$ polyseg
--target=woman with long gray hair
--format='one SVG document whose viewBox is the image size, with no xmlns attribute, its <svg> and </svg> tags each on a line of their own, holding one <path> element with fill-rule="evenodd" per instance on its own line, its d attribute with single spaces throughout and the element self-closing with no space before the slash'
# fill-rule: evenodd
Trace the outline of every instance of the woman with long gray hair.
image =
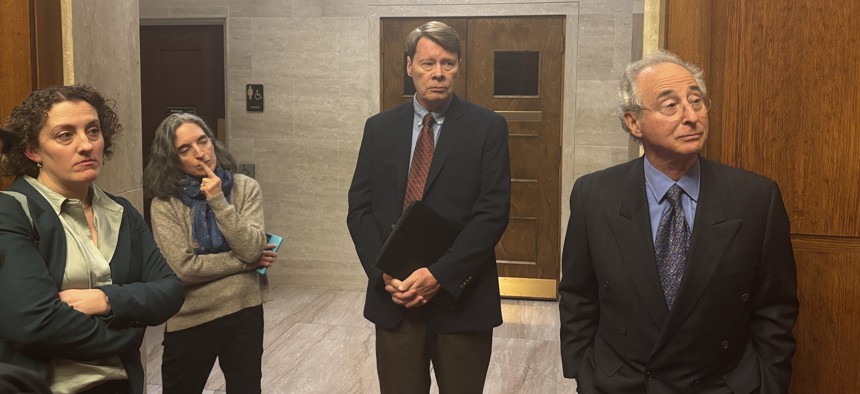
<svg viewBox="0 0 860 394">
<path fill-rule="evenodd" d="M 156 130 L 149 161 L 144 171 L 144 190 L 151 198 L 151 222 L 156 241 L 169 264 L 181 279 L 186 291 L 186 301 L 179 312 L 167 322 L 163 341 L 162 376 L 164 393 L 202 393 L 216 358 L 224 374 L 228 393 L 260 393 L 262 347 L 263 343 L 263 299 L 268 296 L 266 274 L 259 274 L 257 268 L 271 266 L 278 255 L 266 241 L 261 191 L 258 183 L 252 178 L 235 173 L 235 159 L 216 138 L 201 118 L 192 114 L 172 114 L 162 121 Z"/>
</svg>

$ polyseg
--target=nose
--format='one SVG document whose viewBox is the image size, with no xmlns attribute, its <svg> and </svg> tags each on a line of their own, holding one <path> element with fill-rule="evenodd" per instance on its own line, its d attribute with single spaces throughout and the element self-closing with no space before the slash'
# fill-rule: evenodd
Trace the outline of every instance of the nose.
<svg viewBox="0 0 860 394">
<path fill-rule="evenodd" d="M 193 146 L 195 157 L 199 159 L 205 158 L 204 157 L 204 151 L 200 146 L 196 145 Z"/>
<path fill-rule="evenodd" d="M 683 102 L 682 106 L 681 117 L 683 123 L 690 123 L 695 124 L 699 120 L 700 114 L 693 108 L 691 104 L 687 102 Z"/>
<path fill-rule="evenodd" d="M 432 79 L 436 80 L 440 80 L 444 78 L 444 75 L 442 71 L 442 65 L 440 64 L 436 64 L 433 68 L 431 76 Z"/>
<path fill-rule="evenodd" d="M 80 138 L 79 137 L 80 142 L 78 145 L 78 150 L 81 152 L 87 152 L 92 150 L 93 146 L 92 141 L 87 137 L 86 132 L 82 132 L 79 134 Z"/>
</svg>

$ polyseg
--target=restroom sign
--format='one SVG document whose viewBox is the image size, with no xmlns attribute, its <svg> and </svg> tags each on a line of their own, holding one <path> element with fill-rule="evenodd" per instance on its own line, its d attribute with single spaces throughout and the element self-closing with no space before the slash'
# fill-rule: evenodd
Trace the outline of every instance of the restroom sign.
<svg viewBox="0 0 860 394">
<path fill-rule="evenodd" d="M 246 84 L 246 112 L 263 112 L 264 108 L 264 88 L 262 84 Z"/>
</svg>

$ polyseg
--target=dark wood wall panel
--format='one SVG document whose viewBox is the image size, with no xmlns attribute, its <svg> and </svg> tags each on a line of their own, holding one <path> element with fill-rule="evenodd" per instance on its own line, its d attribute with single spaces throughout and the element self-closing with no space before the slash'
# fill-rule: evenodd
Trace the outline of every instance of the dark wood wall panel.
<svg viewBox="0 0 860 394">
<path fill-rule="evenodd" d="M 33 66 L 31 54 L 31 34 L 30 23 L 31 17 L 30 2 L 22 1 L 2 0 L 2 12 L 0 12 L 0 123 L 4 123 L 14 106 L 21 102 L 29 93 L 34 85 L 33 76 Z"/>
<path fill-rule="evenodd" d="M 860 239 L 831 239 L 824 237 L 801 237 L 794 238 L 795 253 L 798 263 L 798 296 L 802 306 L 795 332 L 798 339 L 798 346 L 794 361 L 794 371 L 792 387 L 794 393 L 857 393 L 860 388 L 860 375 L 856 371 L 860 357 L 860 336 L 857 331 L 860 326 L 860 311 L 857 304 L 860 299 L 860 287 L 858 283 L 860 268 Z"/>
<path fill-rule="evenodd" d="M 704 152 L 706 156 L 774 178 L 780 184 L 791 221 L 798 272 L 798 292 L 801 308 L 796 332 L 798 343 L 791 393 L 837 393 L 860 392 L 860 375 L 854 373 L 860 351 L 860 312 L 860 189 L 860 123 L 855 120 L 860 101 L 860 41 L 852 24 L 860 14 L 860 3 L 831 0 L 797 0 L 788 2 L 775 0 L 701 1 L 667 0 L 667 49 L 703 66 L 714 106 L 710 113 L 711 137 Z"/>
</svg>

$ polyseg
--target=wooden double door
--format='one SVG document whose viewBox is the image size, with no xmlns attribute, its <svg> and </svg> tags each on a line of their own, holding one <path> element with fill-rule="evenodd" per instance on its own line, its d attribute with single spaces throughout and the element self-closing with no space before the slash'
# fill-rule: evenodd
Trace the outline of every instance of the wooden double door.
<svg viewBox="0 0 860 394">
<path fill-rule="evenodd" d="M 413 98 L 414 87 L 406 72 L 405 37 L 411 30 L 433 19 L 446 23 L 457 31 L 462 41 L 460 72 L 454 91 L 462 98 L 493 110 L 505 117 L 508 123 L 511 166 L 512 197 L 510 223 L 496 249 L 502 296 L 514 297 L 555 299 L 560 267 L 560 198 L 562 94 L 563 78 L 564 16 L 540 16 L 536 17 L 475 18 L 384 18 L 381 22 L 381 95 L 382 109 L 388 109 Z"/>
</svg>

